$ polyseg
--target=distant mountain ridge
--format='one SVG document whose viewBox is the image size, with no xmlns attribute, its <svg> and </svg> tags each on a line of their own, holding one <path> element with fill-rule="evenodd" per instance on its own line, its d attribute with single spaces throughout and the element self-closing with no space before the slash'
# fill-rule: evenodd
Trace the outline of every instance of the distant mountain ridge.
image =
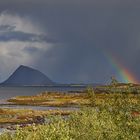
<svg viewBox="0 0 140 140">
<path fill-rule="evenodd" d="M 19 66 L 11 76 L 5 81 L 0 85 L 9 86 L 38 86 L 42 85 L 40 86 L 45 85 L 54 85 L 55 83 L 46 76 L 46 75 L 39 71 L 35 69 L 31 68 L 27 66 L 22 65 L 20 66 Z"/>
</svg>

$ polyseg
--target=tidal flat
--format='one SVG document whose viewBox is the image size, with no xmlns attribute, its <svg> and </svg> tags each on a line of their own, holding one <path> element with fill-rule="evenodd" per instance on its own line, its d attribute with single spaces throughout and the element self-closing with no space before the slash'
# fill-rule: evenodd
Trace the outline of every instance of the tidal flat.
<svg viewBox="0 0 140 140">
<path fill-rule="evenodd" d="M 66 140 L 86 140 L 84 139 L 91 140 L 96 139 L 103 140 L 112 139 L 110 140 L 126 139 L 130 139 L 134 140 L 139 139 L 140 125 L 140 94 L 125 93 L 127 94 L 121 93 L 111 93 L 107 94 L 103 93 L 96 93 L 91 89 L 86 92 L 80 93 L 74 93 L 69 95 L 62 93 L 51 93 L 44 92 L 35 96 L 29 96 L 15 97 L 8 100 L 12 103 L 19 105 L 21 100 L 21 106 L 24 100 L 27 106 L 30 104 L 34 105 L 49 106 L 46 102 L 50 99 L 54 106 L 61 107 L 73 105 L 71 106 L 80 108 L 76 111 L 72 110 L 62 110 L 64 111 L 56 110 L 44 111 L 12 109 L 1 109 L 1 118 L 5 113 L 5 117 L 11 116 L 11 123 L 15 123 L 19 122 L 23 125 L 13 128 L 16 129 L 14 133 L 10 132 L 6 132 L 0 135 L 0 140 L 16 140 L 14 139 L 23 140 L 42 140 L 46 139 L 50 140 L 54 139 L 55 140 L 59 139 Z M 44 118 L 49 118 L 49 122 L 44 122 Z M 3 119 L 3 124 L 6 124 L 7 119 L 10 122 L 6 117 L 4 121 Z M 70 103 L 74 100 L 74 104 Z M 65 102 L 68 101 L 68 104 Z M 17 117 L 14 116 L 17 115 Z"/>
<path fill-rule="evenodd" d="M 4 128 L 15 128 L 15 125 L 19 124 L 22 128 L 22 126 L 26 126 L 29 124 L 34 124 L 32 123 L 39 124 L 44 123 L 46 118 L 51 115 L 52 116 L 60 115 L 63 116 L 67 116 L 71 113 L 75 111 L 79 110 L 79 109 L 81 102 L 88 100 L 87 97 L 78 93 L 69 94 L 53 92 L 44 92 L 37 95 L 31 96 L 19 96 L 8 99 L 6 103 L 1 105 L 0 112 L 0 126 L 2 129 L 5 125 L 6 127 Z"/>
<path fill-rule="evenodd" d="M 71 114 L 72 112 L 80 110 L 80 108 L 87 107 L 101 107 L 110 106 L 111 109 L 113 107 L 115 102 L 118 101 L 121 103 L 125 102 L 126 104 L 133 105 L 138 105 L 140 102 L 140 97 L 139 95 L 129 94 L 125 95 L 116 93 L 117 94 L 105 94 L 101 93 L 96 94 L 95 92 L 92 96 L 92 93 L 88 93 L 93 91 L 84 91 L 86 92 L 78 93 L 73 93 L 69 94 L 57 92 L 45 92 L 32 96 L 19 96 L 6 100 L 10 104 L 6 105 L 3 105 L 0 110 L 0 124 L 8 123 L 10 124 L 14 124 L 27 123 L 25 124 L 32 123 L 38 122 L 36 122 L 36 118 L 44 118 L 48 116 L 49 115 L 61 115 L 63 116 Z M 123 99 L 126 95 L 125 100 L 121 100 Z M 40 110 L 37 110 L 37 106 L 38 108 Z M 18 106 L 18 108 L 15 107 Z M 35 109 L 30 109 L 33 108 Z"/>
</svg>

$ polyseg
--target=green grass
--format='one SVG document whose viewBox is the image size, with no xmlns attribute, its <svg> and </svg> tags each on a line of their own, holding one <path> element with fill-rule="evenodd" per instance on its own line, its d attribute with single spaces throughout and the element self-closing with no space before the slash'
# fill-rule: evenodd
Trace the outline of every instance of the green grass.
<svg viewBox="0 0 140 140">
<path fill-rule="evenodd" d="M 56 117 L 50 116 L 49 122 L 47 124 L 41 125 L 33 125 L 29 127 L 21 128 L 17 128 L 16 132 L 14 133 L 5 133 L 0 136 L 0 140 L 139 140 L 140 138 L 140 99 L 139 95 L 135 95 L 129 94 L 130 95 L 114 94 L 103 94 L 105 95 L 99 94 L 98 95 L 94 94 L 96 95 L 89 97 L 92 98 L 94 97 L 94 102 L 91 102 L 91 98 L 89 101 L 91 106 L 94 106 L 92 107 L 86 107 L 83 109 L 77 112 L 71 114 L 67 119 L 63 119 L 62 117 Z"/>
<path fill-rule="evenodd" d="M 22 128 L 18 128 L 16 132 L 12 134 L 6 133 L 0 136 L 0 140 L 122 140 L 138 140 L 140 136 L 140 124 L 139 126 L 140 118 L 138 117 L 133 117 L 132 118 L 131 113 L 128 112 L 128 113 L 121 111 L 113 115 L 109 110 L 105 109 L 98 111 L 95 109 L 86 109 L 78 113 L 76 113 L 70 116 L 69 119 L 65 120 L 60 117 L 61 118 L 55 118 L 51 119 L 49 124 L 35 126 L 35 125 L 21 129 Z"/>
</svg>

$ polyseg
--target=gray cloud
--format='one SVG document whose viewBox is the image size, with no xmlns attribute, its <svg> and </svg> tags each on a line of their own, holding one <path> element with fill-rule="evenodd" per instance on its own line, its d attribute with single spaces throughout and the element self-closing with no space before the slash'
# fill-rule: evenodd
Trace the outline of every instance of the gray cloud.
<svg viewBox="0 0 140 140">
<path fill-rule="evenodd" d="M 55 40 L 47 38 L 47 36 L 43 35 L 38 35 L 30 33 L 26 33 L 18 31 L 5 31 L 7 32 L 3 32 L 1 33 L 0 31 L 0 41 L 12 41 L 13 40 L 22 41 L 37 42 L 43 42 L 41 41 L 52 43 L 50 42 L 54 43 L 57 42 Z"/>
</svg>

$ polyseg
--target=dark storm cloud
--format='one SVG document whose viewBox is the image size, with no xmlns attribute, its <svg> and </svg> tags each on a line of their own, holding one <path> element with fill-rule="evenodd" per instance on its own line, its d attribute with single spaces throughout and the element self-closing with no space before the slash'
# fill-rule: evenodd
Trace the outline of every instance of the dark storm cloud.
<svg viewBox="0 0 140 140">
<path fill-rule="evenodd" d="M 14 30 L 15 26 L 5 25 L 1 25 L 0 28 L 0 32 L 8 32 Z"/>
<path fill-rule="evenodd" d="M 0 41 L 10 41 L 14 40 L 15 42 L 15 40 L 19 41 L 23 41 L 36 42 L 41 42 L 43 41 L 49 43 L 53 43 L 57 42 L 57 41 L 51 38 L 49 38 L 45 35 L 42 34 L 40 35 L 33 33 L 27 33 L 23 31 L 15 31 L 15 29 L 16 27 L 12 25 L 11 26 L 9 25 L 0 25 Z"/>
<path fill-rule="evenodd" d="M 140 14 L 140 1 L 136 0 L 78 0 L 70 0 L 72 1 L 64 0 L 23 0 L 25 1 L 17 0 L 1 0 L 0 5 L 0 11 L 3 11 L 7 10 L 11 12 L 19 14 L 21 16 L 27 16 L 34 22 L 39 24 L 47 34 L 47 37 L 42 39 L 48 42 L 47 38 L 51 40 L 57 40 L 57 41 L 50 50 L 45 51 L 40 55 L 38 60 L 32 64 L 32 65 L 41 70 L 57 81 L 64 82 L 106 82 L 111 75 L 118 75 L 117 71 L 113 68 L 108 60 L 105 55 L 107 52 L 115 54 L 120 59 L 121 63 L 129 69 L 138 77 L 140 77 L 140 67 L 138 64 L 140 58 L 139 54 L 140 50 L 140 40 L 139 42 L 140 34 Z M 12 34 L 10 38 L 17 38 L 20 40 L 27 40 L 33 38 L 28 34 L 24 34 L 16 32 Z"/>
<path fill-rule="evenodd" d="M 36 42 L 40 42 L 44 41 L 45 42 L 52 43 L 56 42 L 55 40 L 47 38 L 47 36 L 43 35 L 38 35 L 30 33 L 26 33 L 19 31 L 12 31 L 2 32 L 1 34 L 1 28 L 0 30 L 0 41 L 10 41 L 14 40 L 15 42 L 15 40 L 19 41 L 23 41 Z"/>
</svg>

